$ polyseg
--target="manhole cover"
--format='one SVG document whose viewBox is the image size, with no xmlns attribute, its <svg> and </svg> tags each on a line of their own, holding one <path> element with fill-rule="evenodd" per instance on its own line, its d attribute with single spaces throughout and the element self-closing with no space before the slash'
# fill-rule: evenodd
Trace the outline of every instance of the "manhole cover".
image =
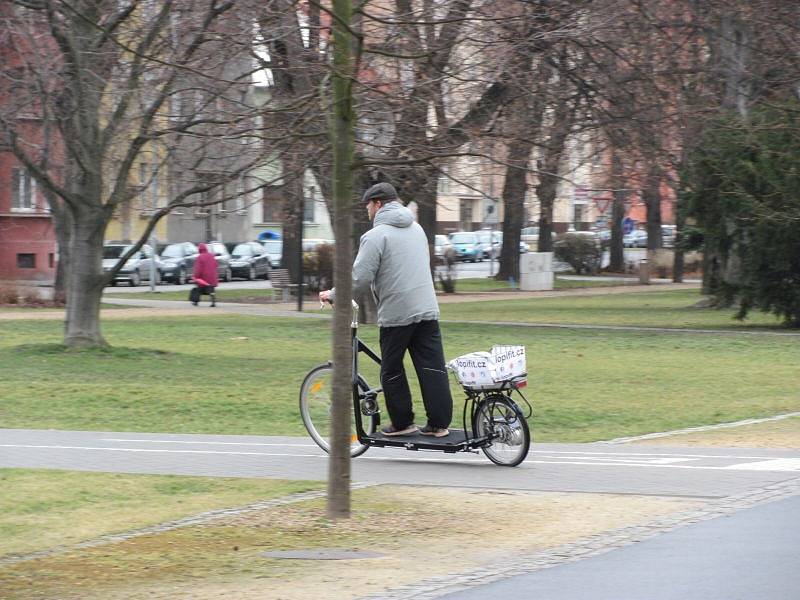
<svg viewBox="0 0 800 600">
<path fill-rule="evenodd" d="M 378 558 L 385 556 L 375 552 L 338 549 L 315 549 L 313 550 L 301 550 L 279 551 L 264 552 L 261 555 L 265 557 L 283 559 L 308 560 L 348 560 Z"/>
</svg>

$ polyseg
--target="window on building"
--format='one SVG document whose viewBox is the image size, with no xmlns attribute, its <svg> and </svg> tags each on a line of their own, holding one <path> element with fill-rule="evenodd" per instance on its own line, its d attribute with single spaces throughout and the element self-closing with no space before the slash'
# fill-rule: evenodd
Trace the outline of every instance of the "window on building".
<svg viewBox="0 0 800 600">
<path fill-rule="evenodd" d="M 315 210 L 315 195 L 312 189 L 312 192 L 306 195 L 305 194 L 303 205 L 304 212 L 303 217 L 303 222 L 314 222 Z"/>
<path fill-rule="evenodd" d="M 451 190 L 451 179 L 449 175 L 449 165 L 444 165 L 441 169 L 441 173 L 438 180 L 438 193 L 445 195 L 450 194 Z"/>
<path fill-rule="evenodd" d="M 55 268 L 55 257 L 54 253 L 48 253 L 48 267 L 51 268 Z"/>
<path fill-rule="evenodd" d="M 17 253 L 17 267 L 21 269 L 36 269 L 36 255 L 32 253 Z"/>
<path fill-rule="evenodd" d="M 460 218 L 460 229 L 468 231 L 472 229 L 473 217 L 474 201 L 471 199 L 460 199 L 460 210 L 459 214 Z"/>
<path fill-rule="evenodd" d="M 141 190 L 139 199 L 140 205 L 140 210 L 144 211 L 155 210 L 158 206 L 159 187 L 158 182 L 158 167 L 157 163 L 139 163 L 139 182 Z"/>
<path fill-rule="evenodd" d="M 35 198 L 36 194 L 36 183 L 27 170 L 23 168 L 14 168 L 12 171 L 12 211 L 31 211 L 35 210 L 36 206 Z"/>
<path fill-rule="evenodd" d="M 278 186 L 273 186 L 269 187 L 265 187 L 263 191 L 263 223 L 278 223 L 282 222 L 283 192 L 283 188 Z"/>
</svg>

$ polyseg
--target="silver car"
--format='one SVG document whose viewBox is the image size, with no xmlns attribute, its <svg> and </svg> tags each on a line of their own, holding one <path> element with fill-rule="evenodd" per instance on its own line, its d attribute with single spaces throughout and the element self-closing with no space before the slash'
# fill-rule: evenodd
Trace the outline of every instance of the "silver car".
<svg viewBox="0 0 800 600">
<path fill-rule="evenodd" d="M 271 268 L 280 268 L 280 264 L 282 259 L 283 244 L 282 240 L 267 240 L 262 242 L 265 251 L 269 258 Z"/>
<path fill-rule="evenodd" d="M 152 273 L 154 269 L 154 281 L 156 285 L 160 284 L 163 271 L 163 265 L 157 256 L 149 245 L 144 245 L 129 258 L 116 273 L 110 285 L 115 286 L 118 282 L 125 281 L 131 286 L 138 286 L 144 281 L 150 281 Z M 104 272 L 109 272 L 118 264 L 119 260 L 133 245 L 128 243 L 109 243 L 104 245 L 102 262 Z"/>
</svg>

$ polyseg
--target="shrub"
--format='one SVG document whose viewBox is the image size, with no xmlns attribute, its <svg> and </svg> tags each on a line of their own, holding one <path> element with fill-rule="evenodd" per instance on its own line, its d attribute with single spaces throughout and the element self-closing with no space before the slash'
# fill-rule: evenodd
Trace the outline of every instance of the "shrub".
<svg viewBox="0 0 800 600">
<path fill-rule="evenodd" d="M 32 307 L 42 307 L 51 303 L 43 299 L 40 295 L 36 290 L 29 290 L 23 294 L 23 302 L 25 306 Z"/>
<path fill-rule="evenodd" d="M 13 287 L 0 287 L 0 304 L 12 304 L 14 305 L 19 303 L 19 294 L 17 289 Z"/>
<path fill-rule="evenodd" d="M 601 246 L 593 236 L 582 235 L 578 233 L 566 233 L 558 237 L 554 244 L 554 252 L 555 258 L 570 265 L 576 274 L 599 272 L 602 256 Z"/>
<path fill-rule="evenodd" d="M 308 291 L 317 292 L 322 290 L 329 289 L 333 286 L 333 273 L 335 250 L 334 244 L 320 244 L 311 252 L 304 252 L 303 257 L 304 280 Z"/>
<path fill-rule="evenodd" d="M 758 309 L 781 316 L 788 326 L 800 327 L 800 198 L 797 192 L 800 184 L 800 104 L 795 102 L 784 108 L 777 105 L 754 107 L 747 123 L 732 115 L 710 125 L 691 157 L 689 167 L 684 174 L 688 215 L 696 220 L 699 231 L 692 242 L 702 241 L 707 263 L 705 278 L 706 289 L 713 296 L 718 306 L 738 306 L 737 318 L 745 318 L 749 310 Z"/>
</svg>

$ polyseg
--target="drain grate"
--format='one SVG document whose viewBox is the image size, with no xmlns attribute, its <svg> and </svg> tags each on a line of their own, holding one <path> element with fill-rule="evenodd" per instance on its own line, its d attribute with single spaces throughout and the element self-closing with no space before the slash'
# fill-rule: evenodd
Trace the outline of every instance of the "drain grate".
<svg viewBox="0 0 800 600">
<path fill-rule="evenodd" d="M 342 549 L 323 549 L 303 550 L 273 551 L 261 553 L 261 556 L 269 558 L 304 560 L 350 560 L 380 558 L 385 557 L 382 554 L 369 551 L 362 551 Z"/>
</svg>

